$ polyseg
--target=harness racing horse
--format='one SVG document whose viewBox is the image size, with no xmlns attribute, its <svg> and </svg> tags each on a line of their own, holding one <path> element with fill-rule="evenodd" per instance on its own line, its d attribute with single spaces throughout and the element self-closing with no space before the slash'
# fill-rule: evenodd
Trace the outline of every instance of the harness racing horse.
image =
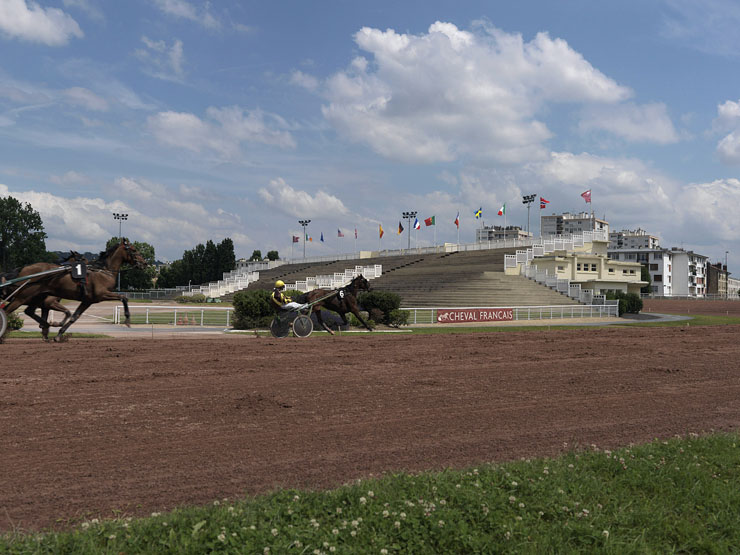
<svg viewBox="0 0 740 555">
<path fill-rule="evenodd" d="M 86 284 L 81 287 L 79 281 L 74 279 L 70 271 L 43 278 L 34 278 L 13 299 L 5 309 L 8 314 L 24 304 L 28 305 L 27 314 L 39 323 L 43 332 L 46 327 L 44 337 L 48 337 L 48 324 L 45 319 L 37 317 L 34 309 L 42 307 L 47 298 L 62 298 L 81 301 L 74 314 L 64 320 L 58 333 L 54 338 L 55 341 L 65 341 L 64 333 L 90 305 L 103 301 L 118 300 L 123 303 L 126 325 L 130 327 L 130 315 L 126 296 L 114 293 L 118 273 L 123 263 L 128 263 L 138 268 L 146 267 L 146 263 L 138 251 L 125 240 L 101 252 L 99 258 L 86 275 Z M 25 267 L 18 273 L 20 277 L 63 267 L 57 264 L 37 263 Z M 67 309 L 62 307 L 63 313 Z"/>
<path fill-rule="evenodd" d="M 318 322 L 328 332 L 333 335 L 333 331 L 324 322 L 321 315 L 321 309 L 322 307 L 337 313 L 341 318 L 344 324 L 347 325 L 346 313 L 351 312 L 362 323 L 364 327 L 371 331 L 373 330 L 364 320 L 360 314 L 360 309 L 356 298 L 358 291 L 370 291 L 369 282 L 364 276 L 360 275 L 352 279 L 349 285 L 334 291 L 326 289 L 316 289 L 298 297 L 297 301 L 301 303 L 307 303 L 312 305 L 311 311 L 315 314 Z M 322 297 L 327 297 L 321 301 Z"/>
</svg>

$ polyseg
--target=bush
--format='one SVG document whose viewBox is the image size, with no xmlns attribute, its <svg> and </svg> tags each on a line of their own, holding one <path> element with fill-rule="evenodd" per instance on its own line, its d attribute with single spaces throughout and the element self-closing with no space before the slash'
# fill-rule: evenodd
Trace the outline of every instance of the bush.
<svg viewBox="0 0 740 555">
<path fill-rule="evenodd" d="M 359 321 L 355 315 L 351 313 L 347 315 L 349 324 L 352 327 L 364 328 L 363 324 Z M 372 329 L 376 326 L 376 322 L 367 314 L 362 314 L 363 318 Z"/>
<path fill-rule="evenodd" d="M 206 295 L 199 293 L 197 293 L 190 296 L 180 296 L 173 299 L 178 303 L 185 304 L 206 303 Z"/>
<path fill-rule="evenodd" d="M 400 309 L 401 298 L 398 294 L 386 291 L 370 291 L 372 292 L 362 293 L 358 298 L 358 302 L 365 310 L 369 312 L 370 316 L 373 320 L 379 321 L 385 324 L 390 324 L 392 311 Z"/>
<path fill-rule="evenodd" d="M 270 300 L 272 291 L 266 290 L 256 290 L 252 291 L 241 291 L 236 293 L 233 298 L 234 316 L 234 329 L 248 329 L 269 327 L 270 324 L 275 314 L 275 310 Z M 302 294 L 300 291 L 291 290 L 285 291 L 285 295 L 291 299 Z"/>
<path fill-rule="evenodd" d="M 8 330 L 19 330 L 23 327 L 24 323 L 23 319 L 15 312 L 8 315 Z"/>
<path fill-rule="evenodd" d="M 620 315 L 627 313 L 639 313 L 643 307 L 643 302 L 640 296 L 635 293 L 626 293 L 619 291 L 615 293 L 607 293 L 606 298 L 610 300 L 619 300 L 618 310 Z"/>
<path fill-rule="evenodd" d="M 396 309 L 391 311 L 388 321 L 388 325 L 397 328 L 404 325 L 407 325 L 410 313 L 405 310 Z"/>
</svg>

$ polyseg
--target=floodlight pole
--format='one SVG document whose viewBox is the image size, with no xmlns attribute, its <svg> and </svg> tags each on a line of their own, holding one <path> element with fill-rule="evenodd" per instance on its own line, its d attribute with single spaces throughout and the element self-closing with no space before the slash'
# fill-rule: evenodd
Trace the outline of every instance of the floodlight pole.
<svg viewBox="0 0 740 555">
<path fill-rule="evenodd" d="M 122 221 L 127 220 L 129 214 L 117 213 L 113 213 L 114 220 L 118 220 L 119 224 L 119 241 L 123 240 L 122 239 Z M 118 283 L 117 288 L 120 293 L 121 287 L 120 283 L 121 279 L 121 273 L 119 268 L 118 277 Z"/>
<path fill-rule="evenodd" d="M 299 220 L 299 224 L 303 227 L 303 258 L 305 261 L 306 255 L 306 229 L 307 225 L 311 222 L 310 218 L 309 220 Z"/>
<path fill-rule="evenodd" d="M 411 226 L 412 226 L 411 222 L 411 218 L 415 218 L 417 215 L 417 211 L 406 211 L 402 213 L 403 218 L 407 219 L 408 225 L 407 232 L 408 230 L 408 250 L 410 251 Z"/>
<path fill-rule="evenodd" d="M 522 203 L 526 205 L 527 207 L 528 218 L 527 223 L 527 234 L 530 230 L 530 208 L 536 197 L 536 194 L 532 194 L 530 195 L 526 195 L 522 196 Z"/>
</svg>

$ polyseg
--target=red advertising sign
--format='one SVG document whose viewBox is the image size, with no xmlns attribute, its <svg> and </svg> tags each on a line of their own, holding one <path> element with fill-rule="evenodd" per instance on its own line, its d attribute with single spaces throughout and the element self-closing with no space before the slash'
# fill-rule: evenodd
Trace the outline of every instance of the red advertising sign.
<svg viewBox="0 0 740 555">
<path fill-rule="evenodd" d="M 513 308 L 502 308 L 480 309 L 476 308 L 474 309 L 437 309 L 437 323 L 444 323 L 482 322 L 500 321 L 509 321 L 513 320 Z"/>
</svg>

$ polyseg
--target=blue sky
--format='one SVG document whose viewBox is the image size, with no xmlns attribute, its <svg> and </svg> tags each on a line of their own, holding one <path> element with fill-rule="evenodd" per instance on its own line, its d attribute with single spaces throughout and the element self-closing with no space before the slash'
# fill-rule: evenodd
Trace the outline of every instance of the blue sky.
<svg viewBox="0 0 740 555">
<path fill-rule="evenodd" d="M 730 272 L 740 263 L 740 63 L 740 4 L 722 0 L 665 0 L 610 3 L 583 0 L 502 2 L 466 1 L 354 2 L 337 0 L 264 2 L 173 0 L 0 0 L 0 193 L 31 203 L 44 219 L 50 249 L 99 250 L 119 228 L 111 213 L 127 212 L 123 235 L 153 244 L 159 259 L 176 259 L 198 243 L 232 237 L 239 257 L 275 249 L 289 257 L 300 219 L 312 219 L 307 255 L 352 252 L 357 227 L 357 249 L 378 249 L 378 224 L 386 229 L 381 248 L 397 248 L 408 239 L 395 233 L 402 211 L 417 210 L 421 219 L 436 215 L 436 242 L 456 241 L 455 215 L 460 211 L 460 241 L 474 241 L 473 211 L 482 206 L 485 224 L 503 224 L 496 210 L 506 202 L 508 224 L 528 226 L 521 195 L 535 193 L 550 201 L 547 213 L 589 209 L 579 194 L 591 188 L 595 214 L 608 220 L 612 230 L 641 228 L 660 237 L 662 246 L 690 248 L 719 262 L 729 250 Z M 430 245 L 435 233 L 422 225 L 411 244 Z M 530 227 L 537 234 L 539 209 L 533 204 Z"/>
</svg>

